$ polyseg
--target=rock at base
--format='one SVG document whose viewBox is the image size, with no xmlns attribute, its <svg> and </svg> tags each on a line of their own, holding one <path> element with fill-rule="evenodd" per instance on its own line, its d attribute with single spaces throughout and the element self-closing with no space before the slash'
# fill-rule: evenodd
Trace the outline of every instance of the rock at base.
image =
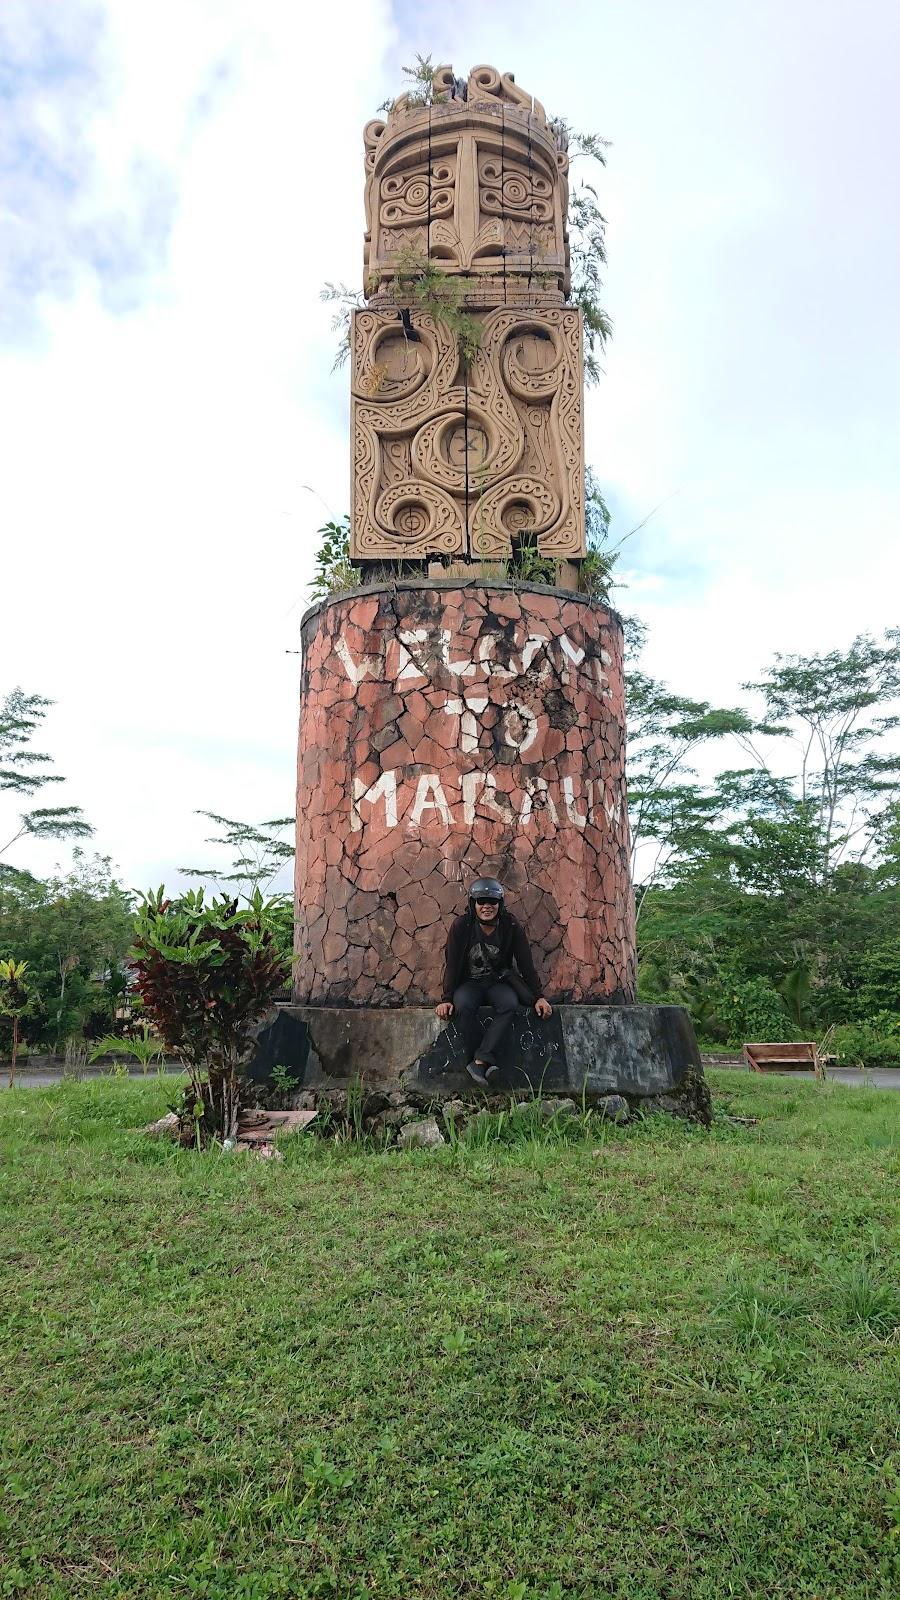
<svg viewBox="0 0 900 1600">
<path fill-rule="evenodd" d="M 622 1095 L 609 1095 L 598 1101 L 596 1107 L 597 1112 L 606 1120 L 610 1120 L 617 1124 L 626 1123 L 629 1119 L 629 1104 Z"/>
<path fill-rule="evenodd" d="M 578 1108 L 574 1100 L 569 1098 L 549 1099 L 541 1102 L 541 1111 L 544 1119 L 549 1121 L 554 1118 L 577 1116 Z"/>
<path fill-rule="evenodd" d="M 334 1115 L 345 1115 L 350 1085 L 358 1085 L 364 1119 L 391 1106 L 398 1094 L 429 1111 L 437 1100 L 467 1098 L 471 1085 L 465 1074 L 466 1048 L 458 1028 L 451 1022 L 443 1027 L 432 1010 L 420 1006 L 385 1009 L 291 1006 L 278 1007 L 261 1024 L 247 1074 L 247 1091 L 271 1105 L 271 1058 L 290 1064 L 297 1092 L 289 1103 L 308 1106 L 311 1095 L 332 1097 Z M 571 1098 L 579 1110 L 618 1095 L 633 1109 L 671 1096 L 688 1105 L 679 1092 L 687 1075 L 703 1073 L 688 1013 L 675 1006 L 573 1006 L 561 1004 L 544 1020 L 522 1007 L 516 1011 L 499 1059 L 499 1076 L 490 1087 L 510 1100 Z M 378 1109 L 373 1100 L 378 1093 L 386 1097 Z"/>
<path fill-rule="evenodd" d="M 179 1138 L 180 1120 L 178 1114 L 173 1112 L 144 1127 L 144 1133 L 150 1137 L 175 1139 Z"/>
<path fill-rule="evenodd" d="M 698 1123 L 706 1128 L 712 1125 L 712 1102 L 709 1086 L 701 1071 L 688 1070 L 671 1092 L 654 1096 L 641 1103 L 640 1110 L 649 1113 L 657 1112 Z"/>
<path fill-rule="evenodd" d="M 400 1130 L 398 1137 L 398 1145 L 404 1148 L 435 1148 L 445 1145 L 446 1141 L 435 1118 L 406 1123 Z"/>
</svg>

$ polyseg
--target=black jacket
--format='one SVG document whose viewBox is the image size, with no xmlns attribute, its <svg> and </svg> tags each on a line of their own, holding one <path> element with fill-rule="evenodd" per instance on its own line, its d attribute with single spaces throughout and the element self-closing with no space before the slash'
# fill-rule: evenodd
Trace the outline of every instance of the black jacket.
<svg viewBox="0 0 900 1600">
<path fill-rule="evenodd" d="M 500 914 L 498 929 L 501 971 L 498 981 L 507 981 L 506 972 L 515 962 L 519 974 L 511 973 L 519 998 L 525 1003 L 527 990 L 531 1004 L 542 995 L 542 987 L 536 971 L 525 931 L 515 917 L 504 908 Z M 470 942 L 476 928 L 475 913 L 470 911 L 455 919 L 448 934 L 443 985 L 443 1000 L 452 1001 L 455 989 L 468 977 L 467 958 Z"/>
</svg>

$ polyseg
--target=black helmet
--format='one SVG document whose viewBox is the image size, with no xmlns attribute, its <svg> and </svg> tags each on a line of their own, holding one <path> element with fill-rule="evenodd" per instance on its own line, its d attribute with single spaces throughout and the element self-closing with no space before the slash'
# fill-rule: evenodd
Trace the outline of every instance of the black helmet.
<svg viewBox="0 0 900 1600">
<path fill-rule="evenodd" d="M 504 902 L 504 888 L 498 880 L 486 877 L 474 880 L 469 889 L 469 901 L 483 900 L 500 902 Z"/>
</svg>

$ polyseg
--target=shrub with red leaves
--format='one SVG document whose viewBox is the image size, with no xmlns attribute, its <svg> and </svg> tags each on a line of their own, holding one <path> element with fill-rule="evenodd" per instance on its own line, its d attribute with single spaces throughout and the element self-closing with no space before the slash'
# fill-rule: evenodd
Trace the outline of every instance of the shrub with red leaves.
<svg viewBox="0 0 900 1600">
<path fill-rule="evenodd" d="M 131 962 L 145 1014 L 170 1050 L 180 1056 L 190 1074 L 195 1104 L 203 1105 L 202 1127 L 207 1136 L 235 1137 L 239 1104 L 240 1074 L 250 1052 L 252 1030 L 286 980 L 288 968 L 276 942 L 280 901 L 265 901 L 258 890 L 244 905 L 228 896 L 205 903 L 202 889 L 171 900 L 161 888 L 145 897 L 136 920 Z"/>
</svg>

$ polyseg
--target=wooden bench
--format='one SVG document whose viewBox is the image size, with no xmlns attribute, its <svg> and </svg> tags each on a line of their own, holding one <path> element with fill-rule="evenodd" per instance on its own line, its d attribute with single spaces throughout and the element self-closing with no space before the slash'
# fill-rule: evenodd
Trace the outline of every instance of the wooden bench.
<svg viewBox="0 0 900 1600">
<path fill-rule="evenodd" d="M 742 1052 L 743 1058 L 751 1070 L 758 1072 L 773 1072 L 812 1071 L 818 1076 L 822 1075 L 817 1046 L 814 1042 L 796 1042 L 784 1043 L 766 1042 L 762 1043 L 745 1043 Z"/>
</svg>

